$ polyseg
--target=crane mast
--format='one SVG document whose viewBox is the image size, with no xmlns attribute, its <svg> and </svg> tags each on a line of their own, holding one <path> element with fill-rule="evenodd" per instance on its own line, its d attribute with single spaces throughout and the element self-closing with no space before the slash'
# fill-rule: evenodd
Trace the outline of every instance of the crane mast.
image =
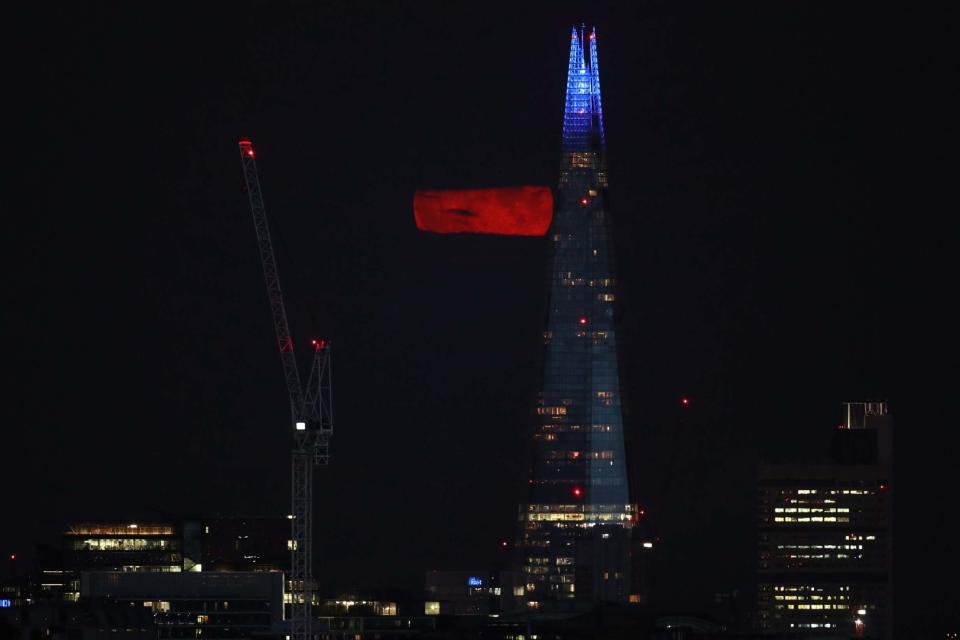
<svg viewBox="0 0 960 640">
<path fill-rule="evenodd" d="M 274 252 L 260 186 L 253 145 L 245 138 L 239 141 L 240 154 L 267 292 L 288 395 L 294 442 L 291 454 L 291 574 L 288 582 L 291 595 L 291 640 L 311 640 L 312 630 L 313 471 L 315 466 L 328 464 L 329 459 L 329 440 L 332 433 L 332 402 L 330 342 L 312 339 L 313 357 L 306 387 L 302 386 L 284 304 Z"/>
</svg>

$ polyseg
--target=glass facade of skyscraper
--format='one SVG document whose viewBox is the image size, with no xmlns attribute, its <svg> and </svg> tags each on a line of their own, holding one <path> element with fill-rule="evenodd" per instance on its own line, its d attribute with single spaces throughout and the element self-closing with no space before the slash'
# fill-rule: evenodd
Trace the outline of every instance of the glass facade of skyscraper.
<svg viewBox="0 0 960 640">
<path fill-rule="evenodd" d="M 614 316 L 615 284 L 607 194 L 604 133 L 595 32 L 575 27 L 572 33 L 563 128 L 562 163 L 555 215 L 549 234 L 553 249 L 549 315 L 544 337 L 545 347 L 542 389 L 538 404 L 528 501 L 521 509 L 523 563 L 528 598 L 536 607 L 546 601 L 576 598 L 577 552 L 599 524 L 632 528 L 637 514 L 628 489 Z M 627 581 L 621 572 L 613 571 L 606 579 Z"/>
</svg>

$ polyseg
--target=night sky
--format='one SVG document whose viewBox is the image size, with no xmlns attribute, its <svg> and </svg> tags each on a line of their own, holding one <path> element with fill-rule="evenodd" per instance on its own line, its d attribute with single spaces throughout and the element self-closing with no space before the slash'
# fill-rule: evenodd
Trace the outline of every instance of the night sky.
<svg viewBox="0 0 960 640">
<path fill-rule="evenodd" d="M 427 236 L 414 229 L 411 206 L 414 189 L 556 183 L 570 25 L 581 20 L 597 26 L 619 270 L 623 385 L 639 501 L 662 540 L 657 598 L 663 608 L 703 611 L 717 591 L 753 589 L 755 562 L 755 474 L 758 461 L 823 459 L 844 400 L 887 399 L 895 416 L 897 617 L 933 627 L 960 609 L 956 577 L 958 406 L 957 288 L 960 13 L 840 3 L 624 3 L 618 8 L 550 3 L 260 4 L 23 4 L 5 19 L 5 116 L 3 332 L 3 550 L 29 557 L 34 542 L 53 539 L 69 519 L 286 514 L 289 507 L 287 405 L 236 145 L 241 134 L 254 139 L 295 341 L 334 340 L 335 441 L 333 465 L 318 472 L 318 574 L 324 590 L 420 586 L 426 569 L 482 567 L 502 559 L 499 541 L 513 538 L 526 475 L 526 436 L 532 427 L 546 298 L 547 246 L 543 238 Z"/>
</svg>

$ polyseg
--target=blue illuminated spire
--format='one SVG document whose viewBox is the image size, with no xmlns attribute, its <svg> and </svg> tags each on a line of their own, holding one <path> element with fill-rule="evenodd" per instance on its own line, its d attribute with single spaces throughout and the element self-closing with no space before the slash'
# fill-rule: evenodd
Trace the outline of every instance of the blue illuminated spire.
<svg viewBox="0 0 960 640">
<path fill-rule="evenodd" d="M 600 140 L 601 147 L 605 145 L 605 141 L 600 87 L 598 61 L 597 46 L 596 29 L 593 28 L 589 37 L 591 86 L 592 105 Z"/>
<path fill-rule="evenodd" d="M 573 27 L 572 31 L 567 83 L 563 133 L 563 152 L 598 151 L 604 146 L 604 139 L 595 29 L 591 31 L 588 37 L 589 45 L 589 58 L 585 57 L 584 45 L 584 28 Z"/>
</svg>

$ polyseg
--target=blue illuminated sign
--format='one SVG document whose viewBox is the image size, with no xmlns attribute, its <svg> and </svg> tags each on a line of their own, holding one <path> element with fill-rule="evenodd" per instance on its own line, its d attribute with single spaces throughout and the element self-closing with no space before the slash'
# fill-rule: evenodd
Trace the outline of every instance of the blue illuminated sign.
<svg viewBox="0 0 960 640">
<path fill-rule="evenodd" d="M 10 608 L 11 606 L 11 600 L 9 599 L 0 599 L 0 608 Z"/>
<path fill-rule="evenodd" d="M 481 578 L 470 576 L 467 582 L 469 587 L 481 587 L 483 583 Z"/>
</svg>

